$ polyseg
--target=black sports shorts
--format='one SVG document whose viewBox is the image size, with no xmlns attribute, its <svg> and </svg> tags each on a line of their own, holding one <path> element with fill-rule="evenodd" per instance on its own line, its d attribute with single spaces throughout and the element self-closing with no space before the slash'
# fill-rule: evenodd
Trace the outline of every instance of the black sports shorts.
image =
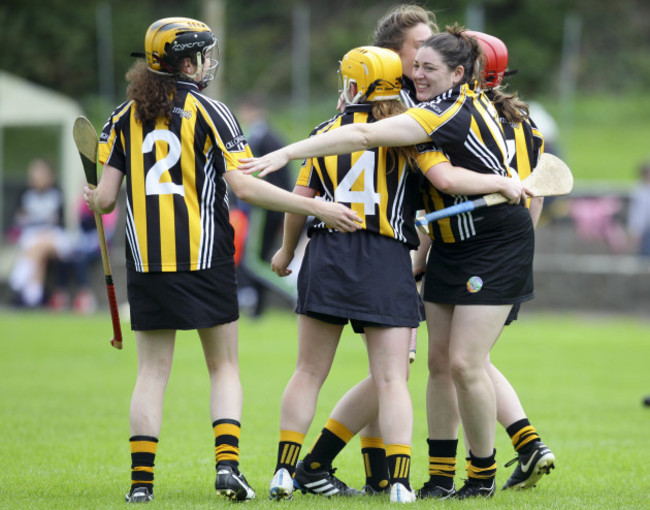
<svg viewBox="0 0 650 510">
<path fill-rule="evenodd" d="M 335 318 L 357 321 L 356 329 L 367 326 L 386 327 L 417 327 L 421 319 L 420 310 L 420 299 L 412 272 L 410 252 L 407 245 L 394 239 L 362 230 L 354 233 L 338 233 L 314 232 L 308 244 L 298 277 L 298 300 L 296 312 L 318 318 L 329 316 L 329 323 Z"/>
<path fill-rule="evenodd" d="M 479 305 L 495 305 L 520 303 L 534 298 L 533 275 L 532 267 L 534 251 L 534 232 L 529 212 L 524 207 L 502 207 L 490 212 L 488 208 L 482 221 L 490 224 L 491 229 L 485 229 L 478 235 L 467 240 L 454 243 L 446 243 L 435 241 L 432 245 L 427 262 L 427 269 L 424 281 L 423 301 L 446 304 Z"/>
<path fill-rule="evenodd" d="M 194 271 L 141 273 L 127 268 L 127 288 L 131 319 L 131 329 L 135 331 L 163 329 L 188 330 L 206 328 L 231 322 L 239 318 L 237 294 L 237 286 L 234 261 L 226 263 L 210 269 Z"/>
</svg>

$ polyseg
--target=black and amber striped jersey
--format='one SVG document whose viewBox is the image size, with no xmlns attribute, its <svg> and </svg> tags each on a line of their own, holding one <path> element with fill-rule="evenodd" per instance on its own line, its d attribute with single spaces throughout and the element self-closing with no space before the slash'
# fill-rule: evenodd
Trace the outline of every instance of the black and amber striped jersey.
<svg viewBox="0 0 650 510">
<path fill-rule="evenodd" d="M 393 238 L 414 248 L 418 245 L 418 238 L 414 223 L 415 215 L 421 203 L 421 186 L 423 179 L 418 169 L 413 170 L 407 165 L 404 157 L 385 147 L 377 148 L 348 154 L 305 159 L 303 163 L 296 184 L 314 189 L 322 199 L 347 205 L 356 212 L 362 220 L 361 228 L 374 233 Z M 347 105 L 345 111 L 314 129 L 312 135 L 332 130 L 348 124 L 373 122 L 372 105 L 367 104 Z M 321 220 L 315 219 L 310 226 L 310 231 L 329 228 Z"/>
<path fill-rule="evenodd" d="M 508 161 L 511 168 L 515 170 L 520 179 L 523 180 L 531 174 L 544 150 L 544 137 L 535 124 L 530 118 L 526 117 L 522 123 L 510 122 L 501 116 L 500 121 L 502 125 L 506 139 L 508 150 Z"/>
<path fill-rule="evenodd" d="M 441 152 L 454 165 L 478 172 L 511 177 L 512 171 L 508 164 L 508 146 L 494 105 L 483 92 L 468 84 L 463 84 L 447 91 L 431 101 L 422 103 L 410 109 L 405 113 L 417 121 L 427 132 L 433 142 L 417 145 L 420 154 Z M 434 239 L 449 243 L 464 241 L 481 233 L 481 223 L 475 222 L 476 215 L 483 217 L 491 212 L 482 211 L 471 212 L 434 222 L 429 225 L 430 236 Z M 450 195 L 440 192 L 430 185 L 424 198 L 426 212 L 442 209 L 467 200 L 473 200 L 479 196 Z M 429 169 L 422 167 L 425 172 Z"/>
<path fill-rule="evenodd" d="M 229 222 L 227 189 L 223 174 L 237 167 L 238 159 L 252 155 L 238 122 L 226 105 L 202 95 L 194 82 L 178 81 L 174 101 L 172 119 L 169 125 L 164 118 L 144 124 L 136 120 L 134 100 L 127 101 L 113 111 L 104 127 L 100 137 L 99 154 L 100 162 L 109 164 L 126 174 L 126 266 L 140 272 L 168 272 L 206 269 L 232 258 L 234 253 L 233 230 Z"/>
</svg>

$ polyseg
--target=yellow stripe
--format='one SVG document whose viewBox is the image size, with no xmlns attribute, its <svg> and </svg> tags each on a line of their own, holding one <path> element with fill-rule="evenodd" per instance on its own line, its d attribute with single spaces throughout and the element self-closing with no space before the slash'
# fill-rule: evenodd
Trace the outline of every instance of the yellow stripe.
<svg viewBox="0 0 650 510">
<path fill-rule="evenodd" d="M 364 469 L 365 471 L 366 477 L 368 478 L 372 476 L 372 471 L 371 466 L 370 459 L 368 454 L 363 454 Z"/>
<path fill-rule="evenodd" d="M 240 436 L 240 428 L 238 425 L 227 423 L 223 423 L 221 424 L 217 424 L 214 428 L 214 432 L 215 438 L 222 435 L 228 435 L 233 436 L 239 438 Z"/>
<path fill-rule="evenodd" d="M 141 150 L 133 150 L 130 152 L 131 158 L 131 181 L 132 212 L 135 222 L 134 226 L 136 233 L 139 252 L 143 265 L 144 271 L 148 271 L 148 249 L 146 203 L 145 174 L 142 154 Z M 138 123 L 135 118 L 135 110 L 133 110 L 130 119 L 130 141 L 131 147 L 138 149 L 142 148 L 143 141 L 142 124 Z"/>
<path fill-rule="evenodd" d="M 382 437 L 360 437 L 360 443 L 362 449 L 367 448 L 372 448 L 385 449 Z"/>
<path fill-rule="evenodd" d="M 154 472 L 154 468 L 153 467 L 143 466 L 137 466 L 133 468 L 132 471 L 137 472 L 143 472 L 152 473 Z"/>
<path fill-rule="evenodd" d="M 198 196 L 196 186 L 196 175 L 195 152 L 193 144 L 188 144 L 182 148 L 180 165 L 184 169 L 193 169 L 188 172 L 183 172 L 184 199 L 188 214 L 188 227 L 190 258 L 190 269 L 194 270 L 198 269 L 199 252 L 201 237 L 201 220 Z M 195 124 L 191 119 L 183 118 L 181 122 L 180 133 L 181 140 L 194 140 L 194 128 Z M 196 112 L 195 106 L 187 100 L 184 109 Z M 188 94 L 188 98 L 193 97 Z M 196 113 L 192 116 L 196 118 Z"/>
<path fill-rule="evenodd" d="M 492 478 L 496 475 L 497 466 L 495 462 L 489 467 L 485 468 L 481 468 L 474 466 L 468 459 L 466 470 L 469 477 L 480 479 L 487 479 Z"/>
<path fill-rule="evenodd" d="M 398 457 L 396 460 L 395 468 L 394 471 L 393 478 L 400 478 L 399 471 L 400 473 L 400 468 L 402 460 L 402 457 Z"/>
<path fill-rule="evenodd" d="M 331 418 L 329 418 L 326 423 L 325 428 L 329 430 L 339 438 L 346 443 L 348 443 L 354 435 L 346 426 L 339 422 Z"/>
<path fill-rule="evenodd" d="M 531 441 L 529 440 L 540 438 L 532 424 L 523 428 L 516 433 L 512 437 L 512 444 L 517 448 L 522 446 Z M 524 437 L 529 436 L 531 437 Z"/>
<path fill-rule="evenodd" d="M 157 443 L 150 441 L 130 441 L 130 449 L 131 453 L 151 453 L 155 454 L 157 450 Z"/>
<path fill-rule="evenodd" d="M 287 430 L 280 430 L 280 442 L 289 442 L 296 443 L 302 445 L 304 441 L 305 434 L 299 432 Z"/>
<path fill-rule="evenodd" d="M 411 456 L 411 445 L 393 444 L 387 444 L 386 447 L 386 452 L 387 456 L 400 455 Z"/>
<path fill-rule="evenodd" d="M 131 482 L 132 486 L 133 485 L 137 483 L 138 484 L 152 484 L 155 482 L 151 481 L 135 480 L 132 479 Z"/>
</svg>

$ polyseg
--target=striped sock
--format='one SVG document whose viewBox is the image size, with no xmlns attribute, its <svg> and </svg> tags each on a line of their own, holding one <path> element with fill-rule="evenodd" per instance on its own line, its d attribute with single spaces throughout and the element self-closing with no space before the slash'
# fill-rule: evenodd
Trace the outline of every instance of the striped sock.
<svg viewBox="0 0 650 510">
<path fill-rule="evenodd" d="M 131 490 L 136 487 L 147 487 L 153 494 L 154 480 L 154 462 L 157 449 L 158 439 L 150 436 L 134 436 L 130 438 L 130 447 L 132 464 L 131 465 Z"/>
<path fill-rule="evenodd" d="M 377 492 L 384 490 L 389 484 L 389 477 L 388 466 L 386 456 L 386 450 L 382 438 L 366 437 L 360 437 L 361 450 L 363 458 L 366 479 L 365 485 L 369 486 Z"/>
<path fill-rule="evenodd" d="M 334 459 L 338 454 L 346 445 L 354 435 L 346 426 L 331 418 L 329 418 L 325 426 L 314 443 L 311 449 L 303 460 L 304 465 L 306 469 L 316 471 L 322 468 L 331 466 Z"/>
<path fill-rule="evenodd" d="M 239 443 L 241 426 L 239 421 L 231 419 L 220 419 L 213 422 L 213 427 L 215 439 L 215 457 L 216 467 L 220 464 L 225 465 L 229 465 L 238 470 L 239 460 Z"/>
<path fill-rule="evenodd" d="M 491 486 L 496 474 L 497 466 L 495 460 L 496 450 L 493 450 L 493 454 L 491 456 L 483 458 L 476 457 L 470 452 L 466 469 L 468 478 L 470 478 L 480 482 L 484 486 Z"/>
<path fill-rule="evenodd" d="M 295 472 L 296 463 L 297 464 L 302 444 L 306 435 L 299 432 L 282 430 L 280 433 L 280 440 L 278 446 L 278 450 L 277 461 L 275 471 L 284 468 L 293 476 Z"/>
<path fill-rule="evenodd" d="M 400 483 L 410 490 L 411 490 L 409 479 L 410 475 L 411 447 L 410 445 L 395 444 L 388 444 L 386 447 L 387 462 L 389 471 L 390 480 L 390 484 Z"/>
<path fill-rule="evenodd" d="M 429 479 L 432 484 L 448 490 L 453 487 L 456 467 L 456 457 L 458 440 L 437 440 L 427 439 L 429 455 Z"/>
<path fill-rule="evenodd" d="M 530 423 L 528 419 L 524 418 L 515 422 L 506 428 L 506 431 L 510 436 L 514 449 L 519 453 L 527 453 L 526 450 L 531 447 L 537 442 L 541 441 L 540 437 L 534 427 Z"/>
</svg>

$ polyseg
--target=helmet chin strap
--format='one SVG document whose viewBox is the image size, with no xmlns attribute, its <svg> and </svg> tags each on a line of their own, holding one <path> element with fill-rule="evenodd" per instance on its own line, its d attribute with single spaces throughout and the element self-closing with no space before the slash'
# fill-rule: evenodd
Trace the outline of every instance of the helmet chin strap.
<svg viewBox="0 0 650 510">
<path fill-rule="evenodd" d="M 197 52 L 196 61 L 197 59 L 197 71 L 192 75 L 185 75 L 189 78 L 198 83 L 199 83 L 199 77 L 201 76 L 203 69 L 204 63 L 201 52 Z"/>
</svg>

